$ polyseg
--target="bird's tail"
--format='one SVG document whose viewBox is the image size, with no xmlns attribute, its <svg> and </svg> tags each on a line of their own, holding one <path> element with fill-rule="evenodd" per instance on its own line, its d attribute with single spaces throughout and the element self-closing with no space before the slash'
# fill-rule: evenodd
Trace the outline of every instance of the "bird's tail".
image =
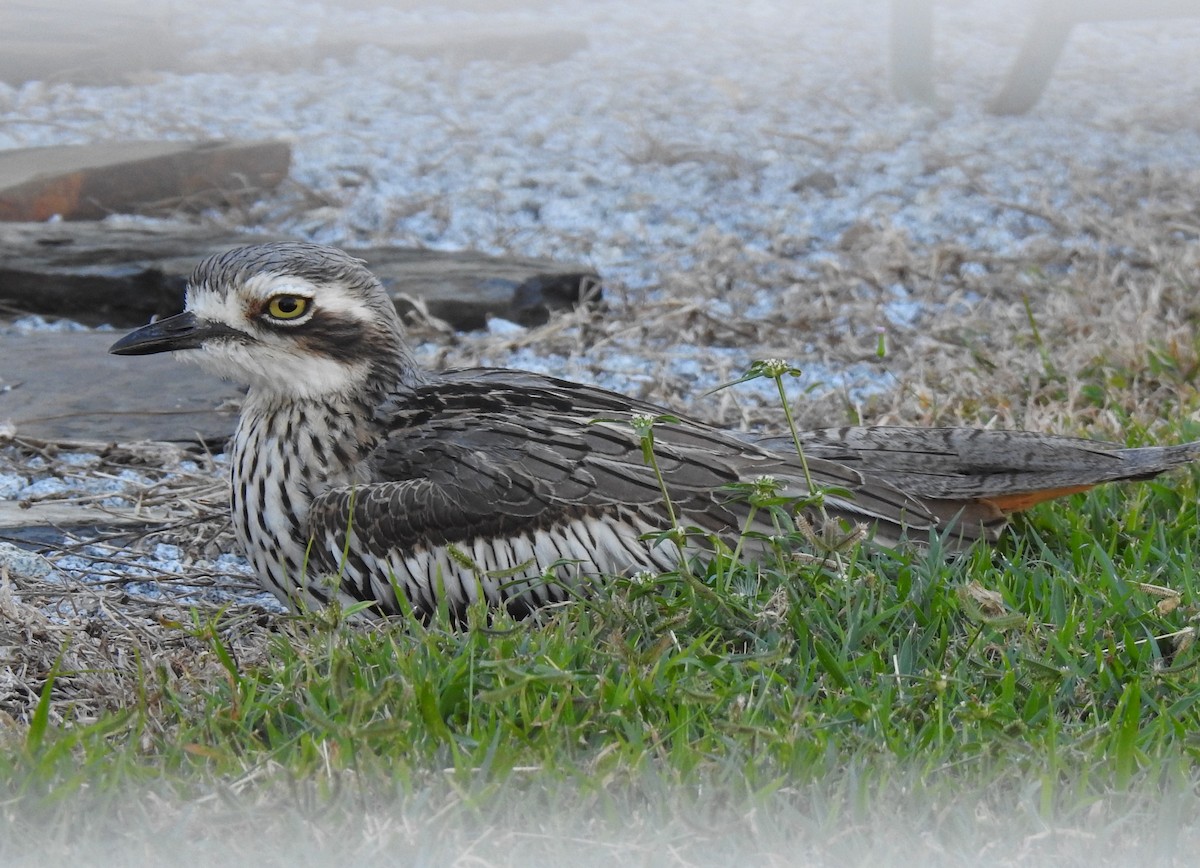
<svg viewBox="0 0 1200 868">
<path fill-rule="evenodd" d="M 957 428 L 847 427 L 801 432 L 801 444 L 806 456 L 830 460 L 857 470 L 867 482 L 890 486 L 918 501 L 938 519 L 939 527 L 955 529 L 964 544 L 976 538 L 995 539 L 1000 535 L 1008 515 L 1044 501 L 1084 491 L 1107 482 L 1148 479 L 1200 459 L 1200 441 L 1175 445 L 1128 448 L 1112 443 L 1030 432 Z M 758 443 L 773 450 L 796 449 L 790 438 L 772 438 Z M 879 527 L 887 538 L 889 528 Z"/>
</svg>

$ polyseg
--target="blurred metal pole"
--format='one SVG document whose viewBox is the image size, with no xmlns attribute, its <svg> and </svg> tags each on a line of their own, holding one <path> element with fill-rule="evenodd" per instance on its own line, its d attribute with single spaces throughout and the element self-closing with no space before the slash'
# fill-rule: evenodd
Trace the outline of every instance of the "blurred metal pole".
<svg viewBox="0 0 1200 868">
<path fill-rule="evenodd" d="M 1001 115 L 1015 115 L 1027 112 L 1036 104 L 1047 85 L 1073 27 L 1079 23 L 1101 21 L 1181 17 L 1200 15 L 1200 0 L 1045 0 L 1037 16 L 1001 90 L 987 107 L 990 112 Z"/>
<path fill-rule="evenodd" d="M 988 105 L 988 112 L 1001 115 L 1014 115 L 1026 113 L 1037 102 L 1048 83 L 1072 28 L 1078 20 L 1079 11 L 1076 3 L 1047 0 L 1042 6 L 1030 29 L 1028 34 L 1001 90 Z"/>
<path fill-rule="evenodd" d="M 932 0 L 892 0 L 890 40 L 890 56 L 893 94 L 898 100 L 933 104 L 935 97 L 932 63 L 933 53 L 933 29 Z"/>
</svg>

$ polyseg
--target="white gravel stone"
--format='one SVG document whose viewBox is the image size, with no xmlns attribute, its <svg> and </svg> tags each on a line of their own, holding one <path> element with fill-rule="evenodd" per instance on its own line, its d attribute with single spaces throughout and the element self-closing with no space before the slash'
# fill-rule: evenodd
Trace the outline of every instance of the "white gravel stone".
<svg viewBox="0 0 1200 868">
<path fill-rule="evenodd" d="M 10 577 L 21 577 L 35 579 L 46 577 L 50 573 L 52 568 L 45 558 L 38 554 L 6 542 L 0 542 L 0 571 L 6 571 Z"/>
</svg>

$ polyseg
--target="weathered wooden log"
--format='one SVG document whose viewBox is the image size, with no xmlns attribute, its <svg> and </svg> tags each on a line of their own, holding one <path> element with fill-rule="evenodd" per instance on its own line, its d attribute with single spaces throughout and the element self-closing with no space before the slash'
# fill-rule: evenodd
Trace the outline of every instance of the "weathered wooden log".
<svg viewBox="0 0 1200 868">
<path fill-rule="evenodd" d="M 144 527 L 168 522 L 170 517 L 161 511 L 102 508 L 65 503 L 36 504 L 26 507 L 11 501 L 0 501 L 0 530 L 35 528 L 97 528 Z"/>
<path fill-rule="evenodd" d="M 283 238 L 279 236 L 246 234 L 180 222 L 103 223 L 0 223 L 0 304 L 9 310 L 68 317 L 89 325 L 110 324 L 126 328 L 146 322 L 150 316 L 171 314 L 182 308 L 185 279 L 202 257 L 239 245 Z M 453 252 L 391 247 L 355 250 L 388 287 L 402 312 L 419 299 L 432 315 L 459 329 L 483 328 L 489 315 L 528 325 L 545 322 L 551 313 L 599 298 L 599 275 L 583 266 L 540 259 L 493 256 L 471 251 Z"/>
<path fill-rule="evenodd" d="M 0 221 L 42 221 L 55 217 L 67 220 L 94 220 L 113 214 L 163 214 L 190 211 L 258 198 L 264 190 L 272 189 L 286 177 L 290 163 L 290 146 L 283 142 L 183 142 L 139 141 L 19 149 L 0 151 Z"/>
</svg>

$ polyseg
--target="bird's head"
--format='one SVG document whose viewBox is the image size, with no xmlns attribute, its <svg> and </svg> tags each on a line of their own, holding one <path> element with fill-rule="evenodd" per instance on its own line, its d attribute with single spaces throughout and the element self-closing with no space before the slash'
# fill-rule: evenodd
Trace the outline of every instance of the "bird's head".
<svg viewBox="0 0 1200 868">
<path fill-rule="evenodd" d="M 339 250 L 301 242 L 281 242 L 238 248 L 202 261 L 188 282 L 184 312 L 140 328 L 117 341 L 109 351 L 121 355 L 138 355 L 178 350 L 216 375 L 247 385 L 263 396 L 290 399 L 318 399 L 359 394 L 374 387 L 385 389 L 418 375 L 392 301 L 374 275 L 360 261 Z"/>
</svg>

